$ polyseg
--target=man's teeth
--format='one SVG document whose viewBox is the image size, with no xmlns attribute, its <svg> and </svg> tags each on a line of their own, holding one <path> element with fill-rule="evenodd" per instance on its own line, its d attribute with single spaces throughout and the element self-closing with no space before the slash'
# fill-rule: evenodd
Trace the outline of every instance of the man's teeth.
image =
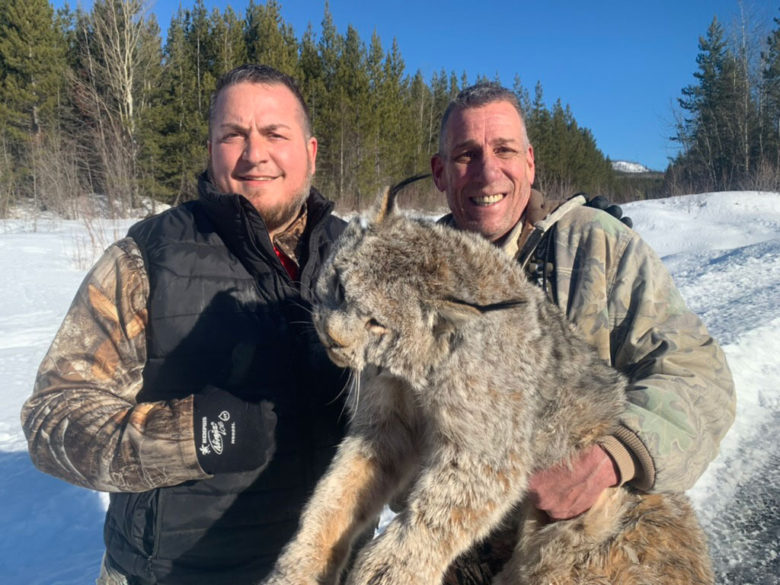
<svg viewBox="0 0 780 585">
<path fill-rule="evenodd" d="M 488 205 L 499 202 L 505 196 L 502 194 L 495 194 L 493 195 L 479 196 L 471 198 L 472 202 L 478 205 Z"/>
</svg>

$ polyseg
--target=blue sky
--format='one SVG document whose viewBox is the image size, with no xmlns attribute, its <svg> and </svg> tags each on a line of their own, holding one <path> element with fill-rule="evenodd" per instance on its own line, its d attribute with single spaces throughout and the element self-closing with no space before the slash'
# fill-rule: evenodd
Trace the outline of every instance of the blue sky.
<svg viewBox="0 0 780 585">
<path fill-rule="evenodd" d="M 740 15 L 739 0 L 659 0 L 625 1 L 539 0 L 535 1 L 451 0 L 444 2 L 406 1 L 330 0 L 329 5 L 336 26 L 343 35 L 349 24 L 356 28 L 367 45 L 375 29 L 387 50 L 396 37 L 409 75 L 420 69 L 428 82 L 433 71 L 467 72 L 471 81 L 480 73 L 492 78 L 497 74 L 505 85 L 511 86 L 516 73 L 530 92 L 540 80 L 548 105 L 560 98 L 564 104 L 569 104 L 578 123 L 591 129 L 602 152 L 614 160 L 631 160 L 662 171 L 676 151 L 668 137 L 673 133 L 674 108 L 684 86 L 694 83 L 699 37 L 704 35 L 714 15 L 728 28 Z M 300 38 L 310 22 L 318 34 L 324 12 L 324 0 L 280 0 L 283 18 Z M 779 6 L 770 0 L 742 0 L 746 14 L 769 30 L 773 17 L 780 16 Z M 149 5 L 164 32 L 178 6 L 191 7 L 195 0 L 152 0 Z M 249 0 L 204 0 L 208 9 L 230 6 L 242 17 Z M 91 0 L 82 0 L 82 6 L 91 6 Z"/>
</svg>

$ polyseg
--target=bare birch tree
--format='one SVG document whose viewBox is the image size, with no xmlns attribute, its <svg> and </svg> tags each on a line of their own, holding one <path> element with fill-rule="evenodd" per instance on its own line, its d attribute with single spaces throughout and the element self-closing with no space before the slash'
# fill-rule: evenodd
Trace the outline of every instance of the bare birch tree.
<svg viewBox="0 0 780 585">
<path fill-rule="evenodd" d="M 145 17 L 145 7 L 142 0 L 95 0 L 90 18 L 82 23 L 80 34 L 83 50 L 82 60 L 84 69 L 77 82 L 83 97 L 81 103 L 85 109 L 99 161 L 99 183 L 107 196 L 111 209 L 135 207 L 139 196 L 139 119 L 146 101 L 142 94 L 151 88 L 144 78 L 159 51 L 159 38 L 154 39 L 151 31 L 154 27 Z"/>
</svg>

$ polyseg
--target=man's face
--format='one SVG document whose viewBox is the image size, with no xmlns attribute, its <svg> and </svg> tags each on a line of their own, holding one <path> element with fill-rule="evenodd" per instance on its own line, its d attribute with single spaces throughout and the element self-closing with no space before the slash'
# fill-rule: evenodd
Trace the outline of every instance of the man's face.
<svg viewBox="0 0 780 585">
<path fill-rule="evenodd" d="M 303 111 L 294 94 L 284 85 L 243 82 L 224 89 L 219 95 L 215 104 L 209 145 L 209 169 L 214 186 L 223 193 L 235 193 L 245 196 L 261 214 L 271 235 L 284 230 L 296 217 L 309 192 L 316 159 L 317 141 L 306 134 Z"/>
<path fill-rule="evenodd" d="M 454 110 L 447 122 L 444 151 L 434 156 L 431 162 L 435 185 L 446 194 L 447 201 L 458 228 L 479 233 L 491 241 L 496 241 L 508 233 L 520 219 L 528 202 L 535 172 L 533 149 L 524 139 L 523 120 L 510 102 L 498 101 L 478 107 Z"/>
</svg>

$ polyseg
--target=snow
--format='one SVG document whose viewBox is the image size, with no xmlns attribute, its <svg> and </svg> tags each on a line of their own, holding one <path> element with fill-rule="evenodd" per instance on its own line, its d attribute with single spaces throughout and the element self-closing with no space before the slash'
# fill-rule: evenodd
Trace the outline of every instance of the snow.
<svg viewBox="0 0 780 585">
<path fill-rule="evenodd" d="M 762 585 L 780 584 L 780 387 L 780 193 L 728 192 L 685 196 L 623 205 L 639 233 L 654 247 L 669 268 L 689 306 L 699 314 L 723 346 L 733 372 L 738 392 L 737 420 L 721 445 L 721 453 L 689 493 L 709 538 L 719 584 Z M 19 419 L 20 408 L 31 390 L 38 365 L 89 266 L 108 243 L 122 236 L 133 221 L 65 221 L 50 217 L 0 220 L 0 298 L 6 299 L 0 306 L 0 370 L 4 382 L 0 389 L 0 525 L 0 582 L 9 585 L 77 585 L 94 582 L 102 554 L 102 526 L 106 496 L 67 484 L 37 471 L 29 461 Z"/>
<path fill-rule="evenodd" d="M 612 169 L 617 172 L 628 173 L 647 173 L 652 171 L 649 168 L 639 163 L 628 161 L 616 160 L 618 161 L 612 161 Z"/>
</svg>

